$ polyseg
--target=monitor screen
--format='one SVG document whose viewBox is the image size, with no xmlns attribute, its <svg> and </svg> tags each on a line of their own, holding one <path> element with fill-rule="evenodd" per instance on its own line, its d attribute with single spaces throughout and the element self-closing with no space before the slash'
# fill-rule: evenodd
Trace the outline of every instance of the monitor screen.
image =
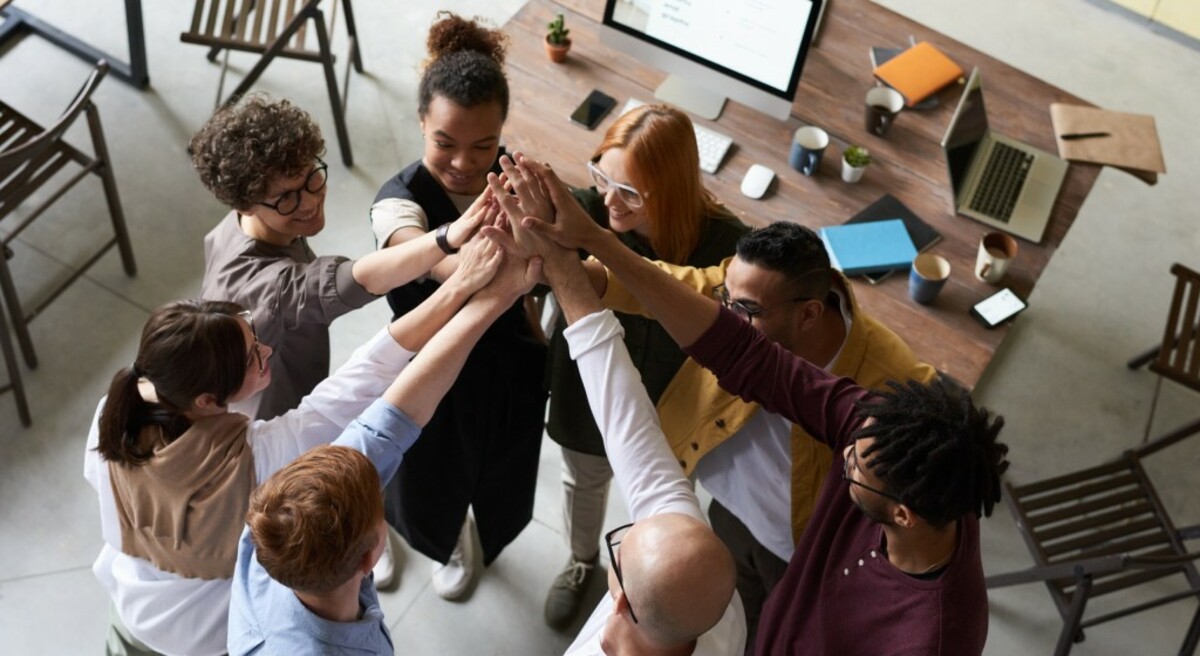
<svg viewBox="0 0 1200 656">
<path fill-rule="evenodd" d="M 688 76 L 688 80 L 751 105 L 738 94 L 730 79 L 786 102 L 789 110 L 797 88 L 806 54 L 813 35 L 821 0 L 744 0 L 740 2 L 725 0 L 607 0 L 603 22 L 605 26 L 656 48 L 659 54 L 639 49 L 632 53 L 670 72 Z M 678 61 L 667 63 L 659 53 L 693 64 L 693 68 L 681 67 Z M 707 69 L 717 76 L 694 75 L 696 67 Z"/>
<path fill-rule="evenodd" d="M 961 194 L 975 153 L 987 134 L 988 124 L 980 76 L 977 68 L 972 73 L 941 144 L 945 150 L 950 177 L 956 197 Z"/>
</svg>

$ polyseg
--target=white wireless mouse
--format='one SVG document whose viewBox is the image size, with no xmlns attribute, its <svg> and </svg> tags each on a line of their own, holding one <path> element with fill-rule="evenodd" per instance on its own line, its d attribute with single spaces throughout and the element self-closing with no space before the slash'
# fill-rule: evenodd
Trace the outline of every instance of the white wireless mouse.
<svg viewBox="0 0 1200 656">
<path fill-rule="evenodd" d="M 753 199 L 759 199 L 765 194 L 775 176 L 774 170 L 760 164 L 753 164 L 745 175 L 741 184 L 741 192 L 746 196 Z"/>
</svg>

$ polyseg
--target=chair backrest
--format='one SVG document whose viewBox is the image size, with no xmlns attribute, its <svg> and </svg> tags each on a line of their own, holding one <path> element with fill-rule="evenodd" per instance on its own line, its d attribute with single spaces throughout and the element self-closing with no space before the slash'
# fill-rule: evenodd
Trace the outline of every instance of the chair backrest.
<svg viewBox="0 0 1200 656">
<path fill-rule="evenodd" d="M 1176 284 L 1164 333 L 1162 344 L 1157 357 L 1150 365 L 1152 371 L 1200 392 L 1200 273 L 1176 262 L 1171 268 L 1171 272 L 1176 278 Z"/>
<path fill-rule="evenodd" d="M 96 65 L 79 91 L 54 124 L 44 130 L 34 123 L 0 103 L 0 218 L 5 215 L 51 176 L 71 157 L 78 157 L 78 151 L 72 148 L 63 148 L 62 136 L 88 104 L 93 93 L 109 70 L 108 62 L 101 60 Z"/>
<path fill-rule="evenodd" d="M 259 52 L 265 51 L 285 30 L 292 21 L 302 14 L 312 14 L 321 0 L 196 0 L 191 23 L 188 31 L 181 34 L 181 40 L 185 42 Z M 316 60 L 315 51 L 306 48 L 307 26 L 306 20 L 298 28 L 286 47 L 278 56 Z"/>
<path fill-rule="evenodd" d="M 1020 486 L 1005 484 L 1007 501 L 1018 520 L 1020 531 L 1039 567 L 1122 554 L 1140 557 L 1183 555 L 1187 552 L 1135 453 L 1129 451 L 1117 461 L 1058 477 Z M 1183 573 L 1191 580 L 1196 575 L 1188 563 L 1176 568 L 1147 570 L 1121 570 L 1096 577 L 1090 595 L 1097 596 L 1134 586 L 1168 575 Z M 1078 581 L 1074 576 L 1047 582 L 1061 607 L 1070 598 Z"/>
</svg>

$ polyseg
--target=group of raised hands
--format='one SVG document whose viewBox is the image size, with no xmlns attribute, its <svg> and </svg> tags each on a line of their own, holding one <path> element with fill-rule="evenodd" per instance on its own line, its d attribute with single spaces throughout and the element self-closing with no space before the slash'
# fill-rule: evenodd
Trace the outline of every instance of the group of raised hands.
<svg viewBox="0 0 1200 656">
<path fill-rule="evenodd" d="M 520 294 L 526 293 L 542 281 L 543 262 L 578 267 L 579 259 L 575 249 L 585 248 L 590 239 L 605 232 L 584 210 L 549 165 L 529 159 L 519 152 L 500 158 L 501 174 L 488 174 L 488 187 L 450 228 L 447 237 L 451 244 L 462 244 L 457 277 L 464 286 L 477 289 L 489 286 Z"/>
</svg>

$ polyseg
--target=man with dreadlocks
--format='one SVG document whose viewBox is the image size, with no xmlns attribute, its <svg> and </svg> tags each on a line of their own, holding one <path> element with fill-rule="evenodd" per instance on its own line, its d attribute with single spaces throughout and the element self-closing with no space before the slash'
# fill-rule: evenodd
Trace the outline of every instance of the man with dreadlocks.
<svg viewBox="0 0 1200 656">
<path fill-rule="evenodd" d="M 885 392 L 868 391 L 845 378 L 838 378 L 783 348 L 714 300 L 697 294 L 627 248 L 581 213 L 555 175 L 546 168 L 535 167 L 553 197 L 556 213 L 554 225 L 526 217 L 520 224 L 570 248 L 582 248 L 601 260 L 695 360 L 716 374 L 723 388 L 804 426 L 808 433 L 833 448 L 834 460 L 809 523 L 782 579 L 766 602 L 756 645 L 759 654 L 981 654 L 986 639 L 988 618 L 987 599 L 980 556 L 978 517 L 989 515 L 1000 496 L 1000 474 L 1007 468 L 1007 447 L 996 439 L 1004 422 L 941 383 L 893 382 Z"/>
</svg>

